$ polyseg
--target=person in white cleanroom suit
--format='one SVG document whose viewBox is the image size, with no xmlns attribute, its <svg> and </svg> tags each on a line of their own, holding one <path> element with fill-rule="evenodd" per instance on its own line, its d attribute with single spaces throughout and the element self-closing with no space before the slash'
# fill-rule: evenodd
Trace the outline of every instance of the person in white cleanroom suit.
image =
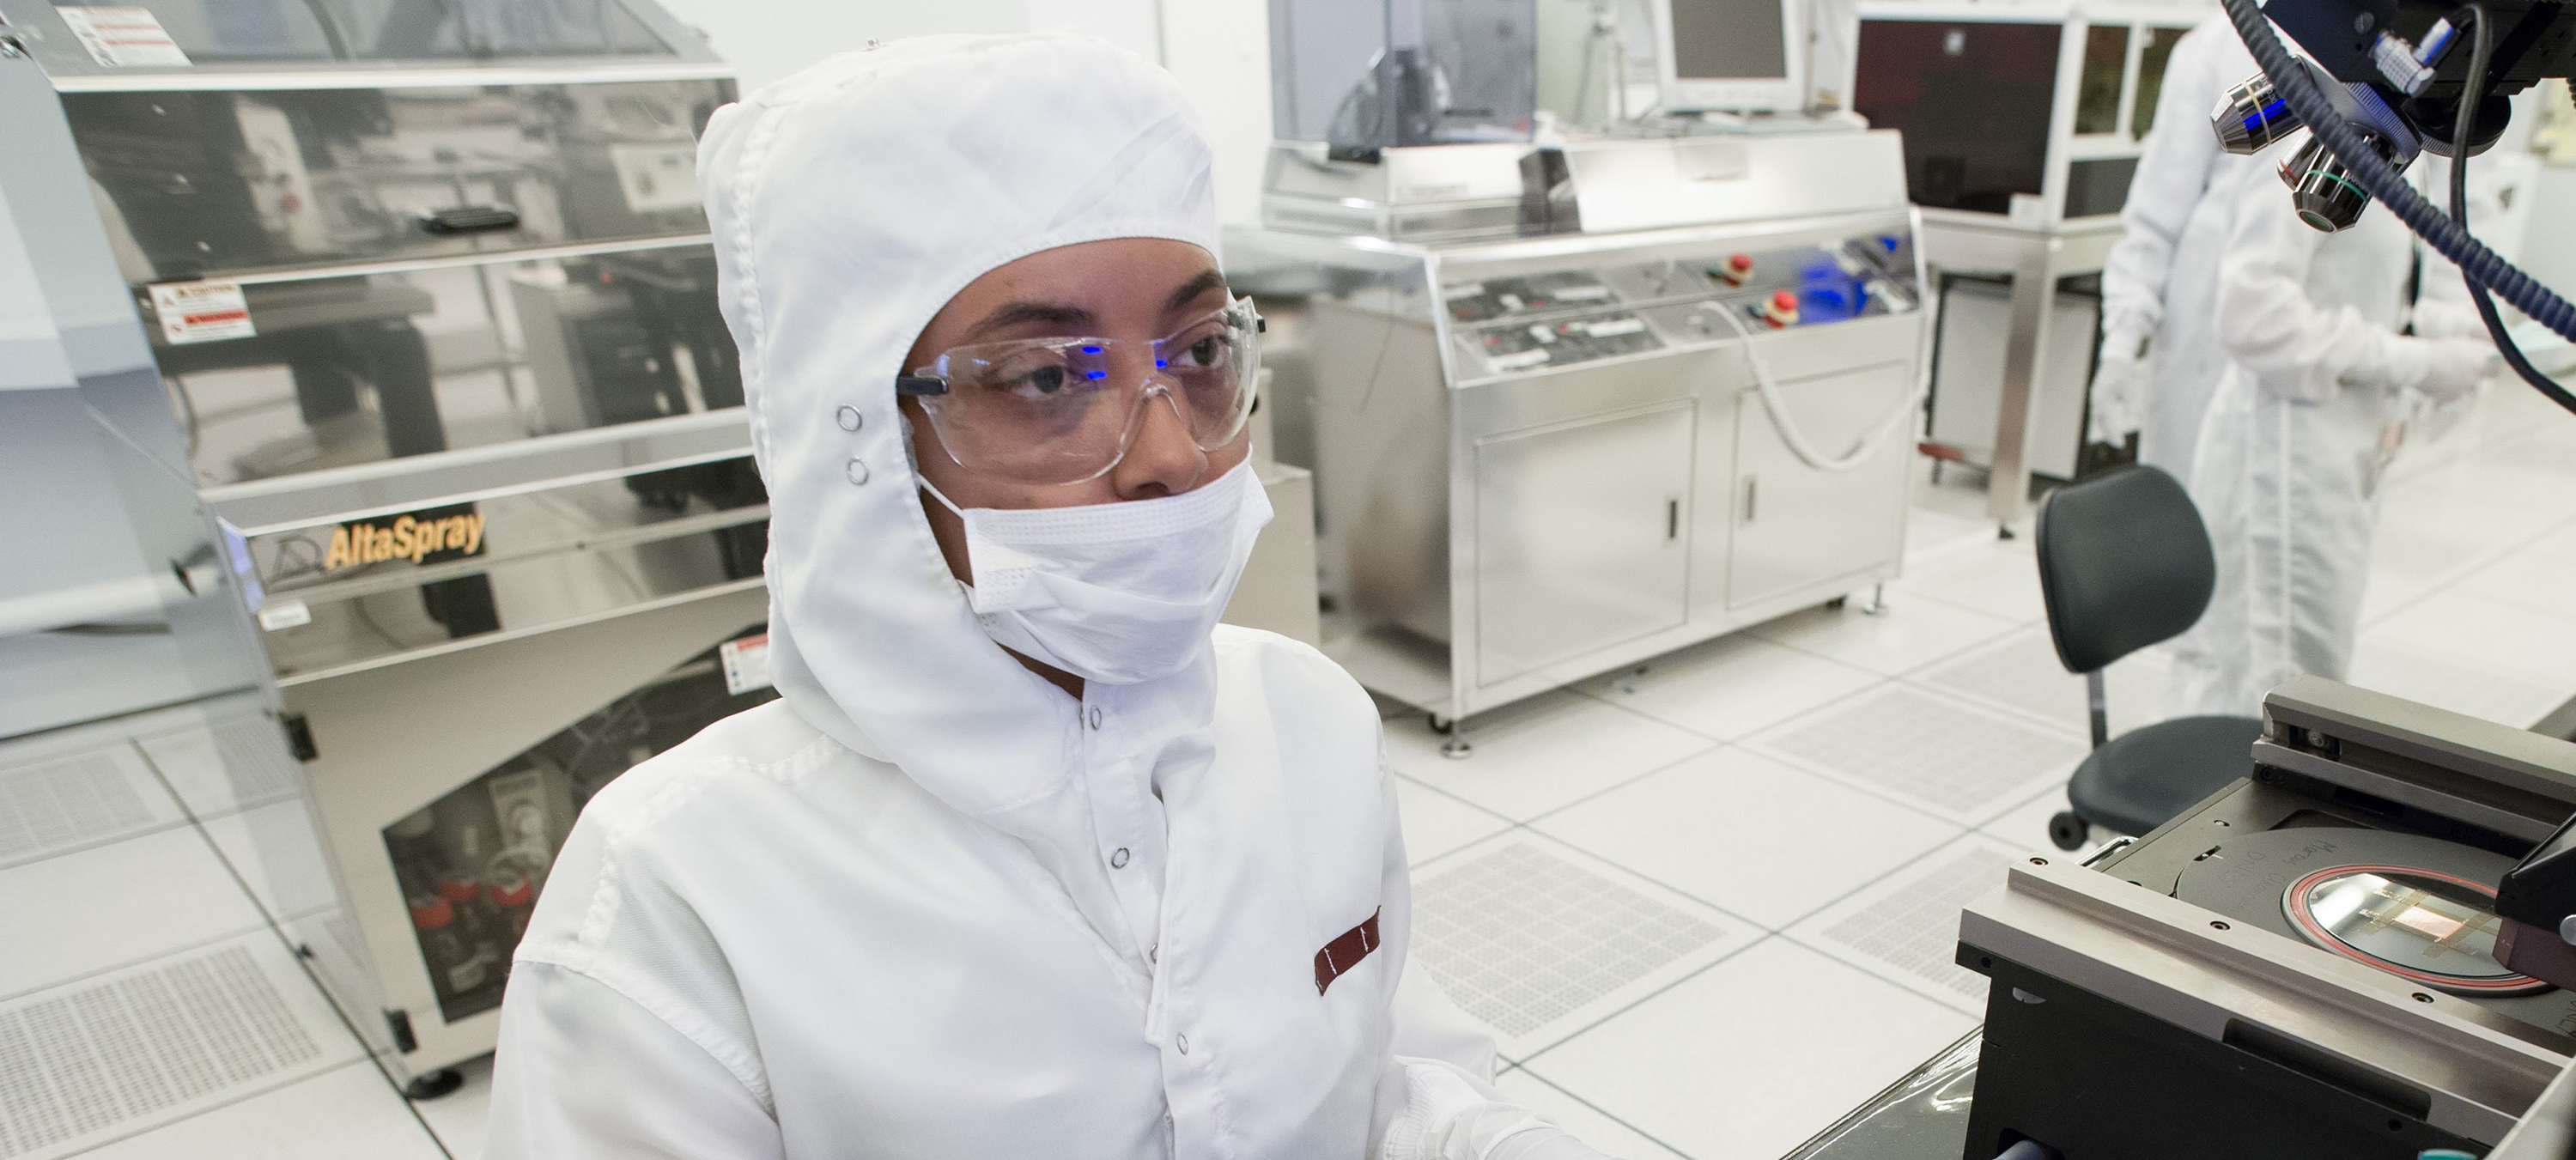
<svg viewBox="0 0 2576 1160">
<path fill-rule="evenodd" d="M 700 176 L 718 260 L 720 305 L 741 350 L 753 446 L 770 494 L 771 657 L 782 700 L 725 719 L 610 784 L 581 814 L 519 948 L 501 1017 L 487 1145 L 494 1160 L 648 1156 L 754 1158 L 1220 1157 L 1573 1160 L 1597 1155 L 1488 1087 L 1492 1048 L 1409 962 L 1409 880 L 1371 699 L 1319 652 L 1279 637 L 1215 624 L 1269 508 L 1245 461 L 1258 328 L 1218 275 L 1209 152 L 1170 76 L 1106 42 L 1066 37 L 938 37 L 840 55 L 716 112 L 701 141 Z"/>
<path fill-rule="evenodd" d="M 2217 558 L 2217 586 L 2205 616 L 2175 644 L 2169 712 L 2255 716 L 2266 691 L 2297 674 L 2346 677 L 2358 629 L 2382 475 L 2403 437 L 2404 421 L 2424 400 L 2451 401 L 2468 393 L 2497 366 L 2495 347 L 2452 310 L 2419 310 L 2418 336 L 2401 335 L 2409 314 L 2407 291 L 2417 252 L 2412 235 L 2386 206 L 2373 206 L 2352 228 L 2330 235 L 2300 222 L 2275 167 L 2297 144 L 2284 141 L 2258 165 L 2239 168 L 2222 190 L 2233 213 L 2219 273 L 2216 330 L 2230 361 L 2201 425 L 2190 491 L 2208 526 Z M 2455 267 L 2426 250 L 2424 285 L 2460 281 Z"/>
<path fill-rule="evenodd" d="M 2211 109 L 2226 91 L 2255 74 L 2258 68 L 2226 14 L 2217 12 L 2183 35 L 2169 57 L 2148 135 L 2122 213 L 2122 235 L 2107 256 L 2102 274 L 2103 337 L 2092 389 L 2091 438 L 2116 445 L 2132 430 L 2139 432 L 2138 459 L 2188 482 L 2201 417 L 2227 363 L 2215 334 L 2218 267 L 2229 226 L 2230 199 L 2216 195 L 2232 171 L 2256 162 L 2223 153 L 2210 126 Z"/>
</svg>

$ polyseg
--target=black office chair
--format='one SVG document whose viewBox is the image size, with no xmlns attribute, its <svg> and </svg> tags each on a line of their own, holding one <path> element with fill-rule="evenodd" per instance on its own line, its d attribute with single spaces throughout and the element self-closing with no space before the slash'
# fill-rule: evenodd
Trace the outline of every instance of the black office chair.
<svg viewBox="0 0 2576 1160">
<path fill-rule="evenodd" d="M 2198 622 L 2215 587 L 2215 562 L 2206 528 L 2188 494 L 2169 474 L 2150 466 L 2128 466 L 2052 492 L 2037 511 L 2036 550 L 2048 626 L 2064 667 L 2087 678 L 2093 751 L 2074 771 L 2067 789 L 2072 809 L 2050 819 L 2050 839 L 2062 849 L 2078 849 L 2094 824 L 2127 835 L 2142 835 L 2250 771 L 2250 749 L 2262 729 L 2259 719 L 2229 716 L 2181 717 L 2109 737 L 2102 670 L 2133 651 L 2174 638 Z"/>
</svg>

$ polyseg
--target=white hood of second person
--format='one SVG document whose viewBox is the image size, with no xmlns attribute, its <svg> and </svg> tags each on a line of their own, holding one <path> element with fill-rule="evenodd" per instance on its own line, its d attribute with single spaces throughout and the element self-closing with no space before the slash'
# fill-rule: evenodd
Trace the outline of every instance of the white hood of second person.
<svg viewBox="0 0 2576 1160">
<path fill-rule="evenodd" d="M 1163 237 L 1217 250 L 1210 149 L 1188 119 L 1183 92 L 1167 73 L 1105 41 L 1059 36 L 918 38 L 838 56 L 715 112 L 700 146 L 700 180 L 718 259 L 720 307 L 739 345 L 754 450 L 770 495 L 770 641 L 779 690 L 799 717 L 855 751 L 894 763 L 949 806 L 1041 845 L 1072 846 L 1084 811 L 1067 797 L 1079 704 L 1011 658 L 984 633 L 936 546 L 921 501 L 893 386 L 905 355 L 934 314 L 975 278 L 1017 258 L 1064 245 L 1111 238 Z M 1159 703 L 1208 722 L 1213 712 L 1213 670 L 1204 652 L 1200 664 L 1153 686 Z"/>
</svg>

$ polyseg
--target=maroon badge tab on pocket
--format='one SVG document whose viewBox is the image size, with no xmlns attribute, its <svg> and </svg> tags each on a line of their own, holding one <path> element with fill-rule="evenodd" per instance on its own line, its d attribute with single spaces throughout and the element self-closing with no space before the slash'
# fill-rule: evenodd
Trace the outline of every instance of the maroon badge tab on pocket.
<svg viewBox="0 0 2576 1160">
<path fill-rule="evenodd" d="M 1314 959 L 1315 977 L 1319 995 L 1325 993 L 1334 980 L 1352 968 L 1376 950 L 1379 944 L 1379 912 L 1373 912 L 1368 919 L 1334 939 L 1317 952 Z"/>
</svg>

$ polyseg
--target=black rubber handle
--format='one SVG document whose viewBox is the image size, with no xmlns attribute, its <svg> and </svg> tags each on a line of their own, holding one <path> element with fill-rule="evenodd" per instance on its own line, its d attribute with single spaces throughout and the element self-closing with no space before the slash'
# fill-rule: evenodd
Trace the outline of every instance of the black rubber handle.
<svg viewBox="0 0 2576 1160">
<path fill-rule="evenodd" d="M 422 229 L 433 235 L 451 235 L 512 229 L 520 224 L 521 218 L 517 210 L 496 206 L 463 206 L 429 212 L 421 220 Z"/>
</svg>

